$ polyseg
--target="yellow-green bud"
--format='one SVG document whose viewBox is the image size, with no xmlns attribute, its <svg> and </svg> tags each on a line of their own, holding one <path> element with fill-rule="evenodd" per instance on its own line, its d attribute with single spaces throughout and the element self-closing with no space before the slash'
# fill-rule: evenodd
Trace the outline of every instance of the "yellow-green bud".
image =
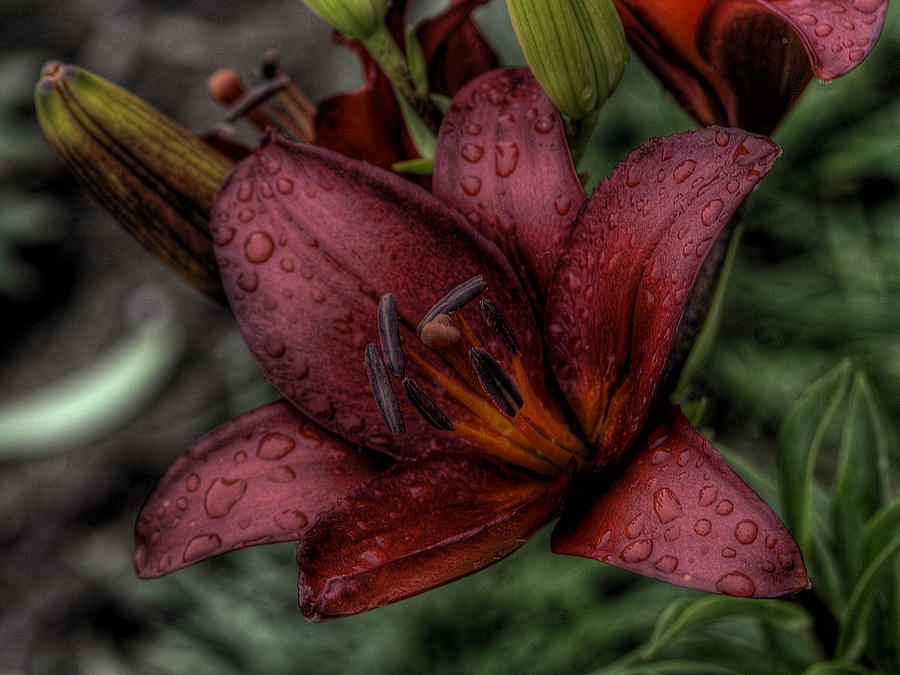
<svg viewBox="0 0 900 675">
<path fill-rule="evenodd" d="M 146 102 L 94 74 L 74 66 L 51 62 L 45 66 L 35 92 L 36 109 L 45 134 L 72 171 L 136 239 L 199 290 L 217 299 L 224 298 L 217 265 L 213 253 L 209 214 L 214 194 L 234 164 L 230 159 Z"/>
<path fill-rule="evenodd" d="M 384 18 L 392 0 L 302 0 L 311 10 L 327 22 L 336 30 L 347 38 L 364 40 L 370 36 L 383 25 Z"/>
<path fill-rule="evenodd" d="M 612 0 L 506 0 L 514 29 L 529 66 L 553 102 L 563 113 L 576 120 L 588 119 L 598 111 L 620 81 L 628 58 L 624 30 Z"/>
</svg>

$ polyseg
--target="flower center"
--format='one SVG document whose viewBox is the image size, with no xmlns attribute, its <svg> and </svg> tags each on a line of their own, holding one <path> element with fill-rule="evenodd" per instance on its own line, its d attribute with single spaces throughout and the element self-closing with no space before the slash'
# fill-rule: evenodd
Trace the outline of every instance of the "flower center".
<svg viewBox="0 0 900 675">
<path fill-rule="evenodd" d="M 512 367 L 512 375 L 485 347 L 459 311 L 480 296 L 488 288 L 479 274 L 456 287 L 430 309 L 417 328 L 419 343 L 439 355 L 449 367 L 449 373 L 435 366 L 416 349 L 401 341 L 396 303 L 393 294 L 385 294 L 379 302 L 378 323 L 384 359 L 376 344 L 367 345 L 365 360 L 371 386 L 380 413 L 391 433 L 398 435 L 406 432 L 403 408 L 419 415 L 436 429 L 458 435 L 482 450 L 520 467 L 548 476 L 558 475 L 573 458 L 580 466 L 587 462 L 588 449 L 572 431 L 556 404 L 536 394 L 523 363 L 521 346 L 512 327 L 495 303 L 485 298 L 479 302 L 483 319 L 502 343 Z M 451 419 L 406 372 L 406 360 L 413 361 L 419 370 L 471 413 L 467 419 Z M 405 398 L 398 401 L 391 381 L 392 377 L 401 381 Z"/>
</svg>

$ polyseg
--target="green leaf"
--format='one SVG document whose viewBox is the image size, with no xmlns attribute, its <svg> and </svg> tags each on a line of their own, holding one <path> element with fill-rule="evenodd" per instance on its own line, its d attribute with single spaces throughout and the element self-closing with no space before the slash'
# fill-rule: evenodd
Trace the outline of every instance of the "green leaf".
<svg viewBox="0 0 900 675">
<path fill-rule="evenodd" d="M 802 675 L 875 675 L 875 671 L 868 669 L 856 664 L 846 661 L 826 661 L 815 664 L 806 670 Z"/>
<path fill-rule="evenodd" d="M 883 578 L 892 568 L 900 551 L 900 534 L 898 534 L 881 550 L 862 575 L 848 602 L 844 618 L 839 631 L 835 653 L 839 658 L 850 659 L 857 658 L 863 651 L 867 637 L 867 627 L 869 622 L 874 595 Z"/>
<path fill-rule="evenodd" d="M 834 481 L 833 518 L 837 553 L 848 588 L 852 588 L 870 559 L 865 560 L 858 554 L 863 548 L 863 536 L 866 524 L 889 499 L 886 465 L 888 452 L 888 437 L 886 427 L 865 374 L 857 372 L 851 387 L 840 447 L 839 459 Z"/>
<path fill-rule="evenodd" d="M 785 521 L 802 551 L 807 552 L 811 549 L 813 520 L 813 474 L 817 457 L 823 437 L 845 395 L 851 368 L 849 361 L 844 360 L 809 388 L 789 412 L 779 431 L 778 438 L 779 451 L 778 460 L 778 469 Z"/>
<path fill-rule="evenodd" d="M 429 82 L 426 61 L 420 43 L 417 38 L 414 27 L 408 27 L 405 36 L 405 40 L 407 60 L 410 76 L 417 94 L 423 97 L 427 95 L 429 91 Z"/>
<path fill-rule="evenodd" d="M 711 596 L 687 603 L 682 602 L 671 605 L 661 616 L 659 621 L 646 645 L 645 657 L 651 657 L 678 637 L 690 630 L 707 625 L 718 620 L 731 620 L 737 618 L 755 619 L 775 626 L 782 630 L 800 630 L 810 625 L 810 617 L 802 608 L 788 602 L 779 600 L 760 600 L 748 601 L 744 599 L 721 596 Z"/>
<path fill-rule="evenodd" d="M 85 369 L 48 386 L 44 389 L 0 406 L 0 458 L 23 457 L 60 450 L 100 438 L 134 415 L 154 397 L 171 374 L 184 349 L 184 338 L 180 331 L 163 322 L 155 322 L 145 327 L 137 334 L 127 339 Z"/>
</svg>

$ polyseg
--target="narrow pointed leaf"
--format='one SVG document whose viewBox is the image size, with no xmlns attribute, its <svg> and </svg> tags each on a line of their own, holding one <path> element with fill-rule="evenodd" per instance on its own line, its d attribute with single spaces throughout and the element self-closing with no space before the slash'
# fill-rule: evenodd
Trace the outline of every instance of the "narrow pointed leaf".
<svg viewBox="0 0 900 675">
<path fill-rule="evenodd" d="M 592 558 L 653 578 L 704 591 L 744 597 L 778 597 L 808 588 L 806 572 L 799 550 L 781 521 L 727 464 L 718 451 L 674 408 L 669 422 L 652 433 L 611 486 L 596 497 L 587 489 L 585 506 L 568 508 L 553 534 L 552 547 L 555 552 Z"/>
<path fill-rule="evenodd" d="M 552 367 L 589 440 L 600 448 L 595 465 L 614 462 L 629 447 L 645 418 L 665 368 L 675 330 L 694 280 L 711 246 L 736 209 L 777 158 L 781 150 L 766 139 L 740 130 L 713 128 L 650 141 L 634 152 L 599 186 L 577 218 L 572 235 L 563 250 L 549 293 L 545 327 Z"/>
<path fill-rule="evenodd" d="M 811 387 L 789 412 L 779 432 L 778 470 L 786 523 L 803 551 L 811 549 L 813 520 L 813 473 L 820 446 L 825 433 L 844 398 L 850 375 L 850 363 L 845 361 L 834 368 Z"/>
<path fill-rule="evenodd" d="M 319 620 L 362 612 L 416 594 L 474 572 L 510 554 L 557 514 L 574 472 L 566 471 L 552 483 L 516 474 L 494 459 L 458 450 L 448 453 L 434 453 L 410 462 L 402 462 L 369 483 L 359 486 L 302 538 L 298 548 L 301 610 L 308 619 Z"/>
<path fill-rule="evenodd" d="M 168 471 L 144 504 L 136 526 L 135 568 L 142 578 L 157 577 L 211 557 L 248 546 L 298 539 L 322 514 L 335 506 L 352 487 L 373 477 L 385 466 L 369 456 L 360 454 L 356 448 L 318 428 L 283 401 L 258 408 L 219 427 L 192 446 Z"/>
</svg>

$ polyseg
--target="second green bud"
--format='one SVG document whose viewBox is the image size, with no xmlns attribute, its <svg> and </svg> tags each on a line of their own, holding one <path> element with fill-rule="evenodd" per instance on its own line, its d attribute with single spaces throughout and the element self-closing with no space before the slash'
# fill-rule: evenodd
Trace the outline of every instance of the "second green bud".
<svg viewBox="0 0 900 675">
<path fill-rule="evenodd" d="M 506 0 L 514 29 L 529 66 L 553 102 L 562 113 L 576 120 L 590 119 L 595 115 L 620 81 L 628 58 L 624 29 L 612 0 L 555 0 L 536 2 L 532 0 Z"/>
</svg>

